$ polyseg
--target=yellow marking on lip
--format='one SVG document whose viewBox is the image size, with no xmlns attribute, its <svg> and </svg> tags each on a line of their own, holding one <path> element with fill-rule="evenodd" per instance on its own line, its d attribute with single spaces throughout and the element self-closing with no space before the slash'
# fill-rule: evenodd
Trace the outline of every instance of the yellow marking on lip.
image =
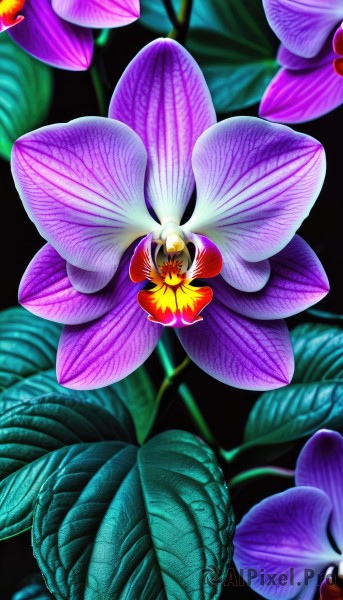
<svg viewBox="0 0 343 600">
<path fill-rule="evenodd" d="M 176 327 L 180 327 L 194 323 L 200 320 L 199 314 L 203 309 L 212 299 L 212 292 L 210 288 L 206 287 L 196 287 L 191 285 L 191 281 L 186 279 L 186 274 L 180 272 L 181 266 L 181 262 L 174 259 L 170 259 L 162 264 L 160 277 L 151 279 L 155 285 L 154 289 L 140 291 L 138 295 L 138 301 L 142 308 L 148 312 L 150 320 L 166 325 L 170 325 Z"/>
<path fill-rule="evenodd" d="M 14 17 L 23 7 L 25 3 L 25 0 L 0 0 L 0 16 L 7 16 Z"/>
</svg>

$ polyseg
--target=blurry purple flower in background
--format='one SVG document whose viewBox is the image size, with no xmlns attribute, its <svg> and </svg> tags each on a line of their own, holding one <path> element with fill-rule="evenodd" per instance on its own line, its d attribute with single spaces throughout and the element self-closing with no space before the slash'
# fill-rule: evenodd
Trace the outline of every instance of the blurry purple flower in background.
<svg viewBox="0 0 343 600">
<path fill-rule="evenodd" d="M 321 430 L 311 437 L 298 457 L 295 474 L 296 487 L 268 498 L 252 508 L 237 527 L 234 543 L 234 562 L 247 581 L 249 577 L 248 569 L 250 569 L 250 585 L 259 594 L 268 599 L 286 600 L 292 598 L 299 600 L 310 600 L 316 596 L 319 575 L 331 566 L 338 567 L 338 575 L 343 578 L 343 438 L 339 433 L 327 430 Z M 270 583 L 267 573 L 274 576 L 274 584 Z M 252 570 L 256 570 L 256 577 L 251 578 Z M 283 580 L 278 578 L 283 575 Z"/>
<path fill-rule="evenodd" d="M 328 289 L 327 277 L 316 255 L 300 237 L 294 235 L 318 196 L 325 175 L 325 156 L 322 146 L 313 138 L 255 118 L 237 117 L 217 123 L 213 106 L 202 72 L 188 52 L 173 40 L 157 40 L 145 47 L 127 68 L 117 86 L 110 105 L 109 118 L 82 118 L 70 123 L 49 126 L 23 136 L 16 142 L 12 157 L 13 176 L 27 212 L 48 244 L 39 251 L 24 274 L 19 293 L 19 302 L 34 314 L 65 324 L 58 349 L 57 368 L 59 382 L 74 389 L 89 389 L 107 385 L 128 375 L 147 359 L 157 343 L 165 325 L 175 327 L 186 352 L 203 369 L 218 380 L 241 388 L 261 390 L 285 386 L 292 377 L 294 362 L 289 334 L 283 319 L 304 309 L 326 296 Z M 189 221 L 183 217 L 196 185 L 197 196 Z M 203 283 L 211 277 L 212 289 Z"/>
<path fill-rule="evenodd" d="M 341 24 L 343 17 L 343 0 L 263 0 L 266 15 L 270 25 L 281 41 L 278 57 L 281 68 L 269 85 L 262 99 L 260 107 L 260 116 L 272 121 L 287 123 L 294 123 L 308 121 L 319 117 L 336 108 L 343 103 L 343 32 Z"/>
<path fill-rule="evenodd" d="M 92 28 L 112 28 L 126 25 L 139 18 L 139 0 L 27 0 L 21 3 L 20 11 L 21 21 L 16 27 L 11 27 L 9 34 L 22 48 L 40 60 L 52 66 L 70 70 L 86 70 L 90 66 L 93 52 L 93 37 Z"/>
</svg>

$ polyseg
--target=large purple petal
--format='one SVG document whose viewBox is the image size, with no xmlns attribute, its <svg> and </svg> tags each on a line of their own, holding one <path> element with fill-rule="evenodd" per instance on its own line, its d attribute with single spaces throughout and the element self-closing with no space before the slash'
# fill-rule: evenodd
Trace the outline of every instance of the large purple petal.
<svg viewBox="0 0 343 600">
<path fill-rule="evenodd" d="M 180 221 L 194 188 L 194 178 L 192 170 L 191 159 L 194 144 L 202 132 L 217 121 L 211 98 L 201 70 L 188 52 L 176 42 L 169 39 L 158 39 L 145 47 L 133 60 L 124 73 L 115 90 L 110 107 L 109 116 L 127 124 L 142 138 L 148 153 L 148 165 L 146 185 L 147 196 L 158 217 L 163 224 L 169 221 Z"/>
<path fill-rule="evenodd" d="M 300 123 L 315 119 L 335 109 L 343 103 L 343 79 L 334 71 L 332 59 L 310 68 L 304 69 L 295 69 L 281 68 L 269 85 L 261 101 L 259 113 L 261 117 L 273 121 L 288 123 Z"/>
<path fill-rule="evenodd" d="M 245 292 L 254 292 L 262 289 L 267 283 L 269 279 L 271 270 L 269 261 L 268 259 L 258 262 L 250 262 L 246 261 L 235 252 L 230 250 L 230 248 L 223 245 L 221 249 L 223 257 L 223 267 L 221 273 L 222 276 L 226 282 L 238 290 Z"/>
<path fill-rule="evenodd" d="M 137 299 L 137 293 L 145 284 L 134 284 L 129 277 L 129 264 L 116 274 L 116 283 L 115 304 L 110 312 L 104 316 L 91 323 L 77 326 L 67 326 L 63 329 L 57 355 L 57 377 L 60 384 L 68 388 L 81 390 L 94 389 L 109 385 L 124 378 L 144 363 L 154 349 L 163 331 L 163 326 L 149 321 L 146 314 L 139 305 Z"/>
<path fill-rule="evenodd" d="M 254 390 L 265 390 L 274 389 L 287 385 L 291 380 L 294 369 L 294 361 L 291 340 L 286 326 L 283 321 L 271 321 L 265 322 L 255 321 L 237 314 L 227 308 L 214 296 L 212 301 L 203 312 L 203 320 L 191 326 L 178 330 L 178 336 L 187 353 L 196 364 L 211 376 L 224 383 L 239 388 Z"/>
<path fill-rule="evenodd" d="M 42 236 L 54 246 L 61 256 L 73 265 L 85 270 L 107 273 L 107 282 L 114 273 L 124 250 L 138 237 L 156 228 L 156 222 L 149 216 L 144 199 L 144 178 L 146 162 L 146 152 L 140 138 L 124 124 L 107 119 L 94 117 L 78 119 L 67 124 L 48 126 L 23 136 L 16 142 L 12 156 L 12 168 L 15 181 L 25 208 Z"/>
<path fill-rule="evenodd" d="M 77 25 L 92 28 L 110 28 L 124 26 L 138 19 L 140 15 L 140 4 L 139 0 L 100 0 L 69 0 L 52 0 L 52 6 L 56 13 L 62 18 Z"/>
<path fill-rule="evenodd" d="M 228 252 L 234 252 L 247 261 L 258 262 L 270 257 L 278 252 L 290 241 L 315 202 L 322 186 L 325 174 L 325 153 L 320 143 L 312 137 L 296 132 L 285 126 L 273 124 L 251 117 L 236 117 L 222 121 L 205 132 L 197 142 L 193 155 L 193 164 L 197 185 L 198 195 L 194 212 L 189 222 L 183 226 L 185 230 L 201 233 L 211 239 L 222 252 L 224 263 Z"/>
<path fill-rule="evenodd" d="M 299 456 L 296 468 L 296 484 L 300 486 L 312 486 L 324 491 L 330 499 L 333 507 L 332 515 L 330 525 L 330 529 L 340 550 L 343 551 L 343 440 L 342 435 L 334 431 L 322 430 L 312 436 L 310 440 L 307 442 Z"/>
<path fill-rule="evenodd" d="M 113 277 L 113 272 L 110 268 L 109 272 L 105 270 L 97 271 L 90 271 L 78 268 L 70 263 L 67 263 L 67 274 L 71 283 L 76 290 L 82 293 L 86 293 L 87 294 L 96 292 L 103 289 L 110 281 Z"/>
<path fill-rule="evenodd" d="M 85 28 L 78 27 L 61 19 L 55 12 L 51 5 L 51 0 L 27 0 L 20 13 L 25 17 L 20 26 L 11 28 L 9 35 L 25 50 L 40 60 L 49 64 L 63 69 L 80 71 L 88 69 L 92 61 L 93 49 L 93 40 L 92 31 Z"/>
<path fill-rule="evenodd" d="M 74 325 L 94 320 L 109 311 L 115 303 L 116 286 L 115 281 L 96 294 L 81 294 L 71 284 L 67 274 L 67 263 L 50 244 L 46 244 L 35 256 L 24 273 L 19 289 L 19 302 L 32 313 L 44 318 L 65 324 Z M 126 259 L 124 268 L 128 269 L 128 260 Z"/>
<path fill-rule="evenodd" d="M 297 55 L 288 50 L 283 44 L 280 44 L 277 57 L 277 60 L 281 67 L 292 69 L 308 69 L 320 66 L 328 63 L 332 64 L 337 55 L 333 52 L 332 43 L 332 39 L 330 35 L 319 54 L 311 58 L 305 58 Z"/>
<path fill-rule="evenodd" d="M 324 270 L 317 256 L 304 240 L 296 235 L 291 242 L 279 253 L 270 259 L 271 269 L 271 275 L 269 281 L 263 289 L 254 293 L 246 293 L 238 291 L 226 283 L 221 277 L 217 277 L 211 283 L 215 296 L 226 306 L 240 314 L 257 319 L 277 319 L 289 317 L 308 308 L 322 299 L 329 292 L 329 283 Z"/>
<path fill-rule="evenodd" d="M 267 18 L 271 27 L 284 45 L 292 52 L 306 58 L 312 57 L 319 53 L 325 42 L 329 34 L 343 17 L 343 4 L 342 0 L 263 0 L 265 10 Z"/>
<path fill-rule="evenodd" d="M 242 570 L 245 579 L 248 580 L 250 569 L 257 571 L 255 578 L 251 579 L 250 584 L 253 590 L 265 598 L 274 599 L 287 599 L 295 597 L 300 591 L 304 591 L 307 569 L 313 569 L 315 581 L 325 567 L 340 562 L 340 557 L 331 547 L 327 534 L 327 525 L 332 506 L 329 499 L 322 491 L 308 488 L 293 488 L 264 500 L 252 508 L 237 527 L 234 542 L 234 559 L 237 569 Z M 275 584 L 271 585 L 267 577 L 262 580 L 261 573 L 275 574 Z M 286 583 L 281 584 L 279 578 L 282 574 L 286 574 Z M 293 579 L 291 574 L 293 568 Z M 298 581 L 302 584 L 300 588 Z"/>
</svg>

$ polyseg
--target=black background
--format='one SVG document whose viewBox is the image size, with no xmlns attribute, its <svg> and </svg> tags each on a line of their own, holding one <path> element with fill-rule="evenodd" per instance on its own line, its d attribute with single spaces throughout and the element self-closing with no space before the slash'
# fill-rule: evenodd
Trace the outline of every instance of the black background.
<svg viewBox="0 0 343 600">
<path fill-rule="evenodd" d="M 302 226 L 300 233 L 317 253 L 325 268 L 331 284 L 331 292 L 320 304 L 321 309 L 342 314 L 342 224 L 343 220 L 342 201 L 343 194 L 342 107 L 320 119 L 294 128 L 315 137 L 323 144 L 326 151 L 328 164 L 326 181 L 320 196 L 309 217 Z M 15 189 L 8 163 L 0 160 L 1 210 L 1 309 L 15 305 L 17 301 L 17 289 L 22 275 L 28 263 L 43 243 L 34 226 L 27 217 Z M 245 420 L 258 394 L 230 388 L 212 379 L 194 365 L 187 370 L 186 379 L 203 411 L 208 423 L 222 446 L 229 449 L 241 443 Z M 48 123 L 65 122 L 80 116 L 98 115 L 97 105 L 89 74 L 85 72 L 77 73 L 55 70 L 55 92 Z M 13 592 L 24 577 L 37 569 L 30 543 L 30 533 L 0 543 L 0 600 L 10 599 Z M 155 37 L 137 23 L 129 27 L 117 30 L 105 55 L 106 69 L 112 90 L 126 66 L 140 48 Z M 253 503 L 267 495 L 284 489 L 288 484 L 283 481 L 270 478 L 238 489 L 232 495 L 237 522 Z M 174 392 L 170 396 L 163 412 L 155 429 L 182 428 L 194 431 Z M 257 598 L 248 588 L 234 588 L 225 587 L 221 598 Z M 147 364 L 157 384 L 162 378 L 161 368 L 157 360 L 151 357 Z M 277 464 L 293 467 L 296 450 Z M 297 323 L 314 319 L 306 313 L 288 322 L 290 327 Z M 234 114 L 248 114 L 257 116 L 257 105 L 251 109 Z M 227 480 L 232 476 L 231 470 L 223 465 Z M 175 344 L 175 350 L 181 361 L 182 357 L 180 349 Z"/>
</svg>

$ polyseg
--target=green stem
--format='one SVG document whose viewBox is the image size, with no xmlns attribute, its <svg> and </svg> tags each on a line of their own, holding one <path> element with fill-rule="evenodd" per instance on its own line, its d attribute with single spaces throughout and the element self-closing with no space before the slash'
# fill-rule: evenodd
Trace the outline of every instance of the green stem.
<svg viewBox="0 0 343 600">
<path fill-rule="evenodd" d="M 90 69 L 90 73 L 93 85 L 97 100 L 100 116 L 107 117 L 107 104 L 104 89 L 101 78 L 100 72 L 97 64 L 94 64 Z"/>
<path fill-rule="evenodd" d="M 110 96 L 111 87 L 107 75 L 104 60 L 104 52 L 114 35 L 113 30 L 103 28 L 94 42 L 94 53 L 92 65 L 90 69 L 90 73 L 98 105 L 100 115 L 105 117 L 107 114 Z"/>
<path fill-rule="evenodd" d="M 190 21 L 193 4 L 193 0 L 181 0 L 180 8 L 177 19 L 177 24 L 175 23 L 173 28 L 168 37 L 175 40 L 184 45 L 187 37 Z"/>
<path fill-rule="evenodd" d="M 179 24 L 178 19 L 171 0 L 162 0 L 169 19 L 172 24 L 175 28 L 178 28 Z"/>
<path fill-rule="evenodd" d="M 196 429 L 203 439 L 211 446 L 218 448 L 218 444 L 213 434 L 207 424 L 204 417 L 199 408 L 187 384 L 181 383 L 178 388 L 178 392 L 183 402 L 184 406 Z M 175 370 L 169 356 L 163 340 L 160 340 L 157 346 L 157 353 L 165 372 L 166 376 L 161 386 L 157 396 L 157 401 L 160 402 L 171 385 L 174 385 L 175 379 Z M 178 377 L 184 370 L 183 365 L 189 366 L 190 360 L 187 356 L 178 369 Z"/>
<path fill-rule="evenodd" d="M 163 381 L 157 394 L 156 401 L 157 406 L 160 406 L 165 397 L 165 396 L 169 389 L 179 383 L 181 377 L 186 369 L 187 369 L 191 362 L 188 356 L 186 356 L 182 363 L 173 369 L 171 373 L 166 375 Z"/>
<path fill-rule="evenodd" d="M 149 439 L 158 433 L 158 421 L 161 421 L 161 413 L 163 420 L 168 410 L 172 400 L 172 396 L 170 392 L 172 388 L 178 386 L 183 373 L 188 367 L 191 361 L 188 357 L 185 357 L 181 364 L 174 368 L 171 363 L 165 348 L 161 341 L 157 350 L 165 371 L 165 377 L 156 395 L 156 414 L 154 422 L 151 428 L 147 439 Z M 157 413 L 159 418 L 157 421 Z"/>
<path fill-rule="evenodd" d="M 203 439 L 210 445 L 218 449 L 218 444 L 204 417 L 197 404 L 189 388 L 186 384 L 182 383 L 179 387 L 178 392 L 183 401 L 185 407 L 196 429 Z"/>
<path fill-rule="evenodd" d="M 242 452 L 246 449 L 246 445 L 240 445 L 242 446 L 237 446 L 237 447 L 230 450 L 226 450 L 222 448 L 220 449 L 220 453 L 221 457 L 225 462 L 229 464 L 233 463 Z"/>
<path fill-rule="evenodd" d="M 106 47 L 110 39 L 112 33 L 112 29 L 102 29 L 100 33 L 94 42 L 95 46 L 102 47 Z"/>
<path fill-rule="evenodd" d="M 229 481 L 229 488 L 231 489 L 236 486 L 245 483 L 254 481 L 262 477 L 269 476 L 275 476 L 283 478 L 293 478 L 296 471 L 274 466 L 269 466 L 267 467 L 261 467 L 247 470 L 236 475 Z"/>
<path fill-rule="evenodd" d="M 164 369 L 166 377 L 170 377 L 171 376 L 174 370 L 173 364 L 172 363 L 170 359 L 166 348 L 164 343 L 162 339 L 158 342 L 156 349 L 159 359 Z"/>
</svg>

